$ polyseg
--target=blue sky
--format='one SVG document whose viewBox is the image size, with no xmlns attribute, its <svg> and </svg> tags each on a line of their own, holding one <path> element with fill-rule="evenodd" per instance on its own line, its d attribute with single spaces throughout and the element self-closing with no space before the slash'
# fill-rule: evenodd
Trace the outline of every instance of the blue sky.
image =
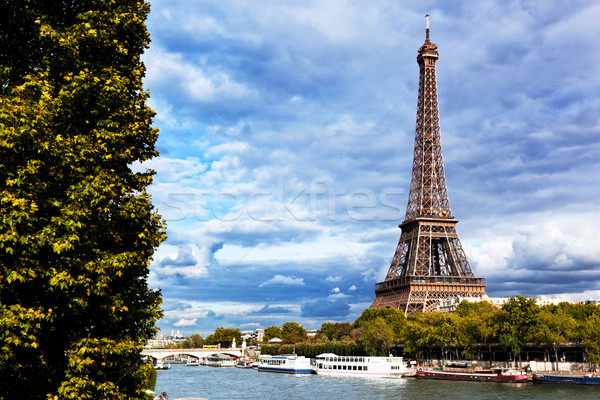
<svg viewBox="0 0 600 400">
<path fill-rule="evenodd" d="M 155 0 L 147 23 L 153 42 L 143 58 L 148 71 L 144 84 L 150 91 L 161 156 L 142 165 L 157 172 L 150 190 L 155 205 L 166 221 L 168 238 L 155 253 L 149 283 L 163 292 L 165 317 L 158 323 L 164 334 L 178 328 L 182 334 L 209 334 L 219 326 L 251 329 L 295 321 L 313 329 L 328 321 L 354 321 L 374 299 L 374 284 L 384 279 L 397 243 L 406 207 L 412 162 L 418 79 L 417 50 L 424 41 L 426 12 L 430 14 L 431 40 L 440 47 L 437 71 L 443 149 L 450 202 L 461 240 L 476 275 L 487 278 L 489 296 L 530 295 L 561 296 L 568 299 L 600 298 L 600 212 L 600 123 L 600 6 L 597 2 L 495 1 L 229 1 Z"/>
</svg>

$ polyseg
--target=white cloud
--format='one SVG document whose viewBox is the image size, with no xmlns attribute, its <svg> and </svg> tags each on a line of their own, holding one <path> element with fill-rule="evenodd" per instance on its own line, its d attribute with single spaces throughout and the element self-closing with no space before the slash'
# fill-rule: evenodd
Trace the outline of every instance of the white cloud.
<svg viewBox="0 0 600 400">
<path fill-rule="evenodd" d="M 184 326 L 192 326 L 196 325 L 196 323 L 197 319 L 195 318 L 191 319 L 181 319 L 174 323 L 173 325 L 177 327 Z"/>
<path fill-rule="evenodd" d="M 328 298 L 331 299 L 339 299 L 351 297 L 350 295 L 345 294 L 341 292 L 336 292 L 334 293 L 329 295 Z"/>
<path fill-rule="evenodd" d="M 281 285 L 302 286 L 306 285 L 303 278 L 297 278 L 289 277 L 281 275 L 276 275 L 267 281 L 260 284 L 259 287 L 269 286 L 276 285 Z"/>
<path fill-rule="evenodd" d="M 175 53 L 153 46 L 151 51 L 144 56 L 144 61 L 148 69 L 147 77 L 144 81 L 146 85 L 158 87 L 162 85 L 179 88 L 179 93 L 186 96 L 193 102 L 203 103 L 217 100 L 221 101 L 226 99 L 241 98 L 249 96 L 254 96 L 254 92 L 243 84 L 234 81 L 227 74 L 217 70 L 211 71 L 202 63 L 195 62 L 186 59 L 183 53 Z"/>
</svg>

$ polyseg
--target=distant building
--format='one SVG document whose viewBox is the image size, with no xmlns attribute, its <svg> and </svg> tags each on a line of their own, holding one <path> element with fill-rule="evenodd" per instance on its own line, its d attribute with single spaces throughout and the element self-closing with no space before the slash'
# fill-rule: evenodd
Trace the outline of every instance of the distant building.
<svg viewBox="0 0 600 400">
<path fill-rule="evenodd" d="M 176 345 L 184 341 L 185 339 L 181 334 L 179 330 L 175 333 L 175 331 L 171 329 L 171 334 L 167 336 L 160 335 L 151 339 L 149 339 L 146 346 L 149 347 L 165 347 L 169 345 Z"/>
<path fill-rule="evenodd" d="M 242 339 L 244 339 L 248 342 L 254 341 L 261 342 L 264 340 L 264 329 L 260 328 L 259 329 L 242 331 L 241 333 L 242 335 Z"/>
</svg>

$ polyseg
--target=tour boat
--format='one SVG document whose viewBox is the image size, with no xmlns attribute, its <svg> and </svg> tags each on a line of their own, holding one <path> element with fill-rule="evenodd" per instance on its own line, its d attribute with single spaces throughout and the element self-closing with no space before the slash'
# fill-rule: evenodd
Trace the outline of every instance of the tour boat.
<svg viewBox="0 0 600 400">
<path fill-rule="evenodd" d="M 571 384 L 594 385 L 600 385 L 600 376 L 593 374 L 590 373 L 586 374 L 534 374 L 532 379 L 534 383 L 548 383 Z"/>
<path fill-rule="evenodd" d="M 324 353 L 316 357 L 315 362 L 314 370 L 317 374 L 339 376 L 360 376 L 375 377 L 377 376 L 400 377 L 406 374 L 410 371 L 407 367 L 402 357 L 376 357 L 354 356 L 340 356 L 330 353 Z"/>
<path fill-rule="evenodd" d="M 236 359 L 228 355 L 220 353 L 216 353 L 206 357 L 205 365 L 209 366 L 218 367 L 234 367 L 236 363 Z"/>
<path fill-rule="evenodd" d="M 515 370 L 485 369 L 461 369 L 457 368 L 451 371 L 442 369 L 419 369 L 416 374 L 417 378 L 428 379 L 453 380 L 480 381 L 501 382 L 522 383 L 527 382 L 527 372 Z"/>
<path fill-rule="evenodd" d="M 194 358 L 189 358 L 186 363 L 186 366 L 199 366 L 200 364 L 198 359 Z"/>
<path fill-rule="evenodd" d="M 157 361 L 155 365 L 154 364 L 155 369 L 160 370 L 166 370 L 170 369 L 170 365 L 169 364 L 165 364 L 162 360 L 158 361 Z"/>
<path fill-rule="evenodd" d="M 259 356 L 258 365 L 258 372 L 273 372 L 299 374 L 309 374 L 313 372 L 312 366 L 309 358 L 305 358 L 304 356 L 298 356 L 294 354 L 289 355 L 279 355 L 275 356 L 267 355 L 263 355 Z"/>
</svg>

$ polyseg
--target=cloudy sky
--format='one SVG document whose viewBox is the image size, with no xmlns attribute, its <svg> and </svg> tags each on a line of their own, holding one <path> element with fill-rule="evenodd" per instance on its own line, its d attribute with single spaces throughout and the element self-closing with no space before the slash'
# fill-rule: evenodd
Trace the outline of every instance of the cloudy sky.
<svg viewBox="0 0 600 400">
<path fill-rule="evenodd" d="M 425 13 L 431 14 L 431 39 L 440 47 L 437 71 L 443 150 L 450 201 L 463 245 L 476 275 L 487 278 L 489 296 L 544 295 L 575 299 L 600 298 L 600 212 L 600 123 L 600 4 L 594 1 L 392 1 L 330 0 L 326 1 L 154 0 L 148 22 L 152 43 L 144 58 L 151 106 L 157 113 L 153 126 L 160 128 L 159 157 L 141 166 L 157 171 L 151 191 L 154 203 L 166 221 L 168 238 L 158 249 L 151 267 L 150 285 L 163 291 L 165 318 L 158 323 L 164 335 L 177 328 L 184 334 L 208 334 L 218 327 L 252 329 L 294 321 L 313 329 L 328 321 L 354 321 L 373 301 L 375 283 L 383 280 L 398 241 L 406 207 L 412 162 L 418 79 L 417 51 L 425 37 Z"/>
</svg>

